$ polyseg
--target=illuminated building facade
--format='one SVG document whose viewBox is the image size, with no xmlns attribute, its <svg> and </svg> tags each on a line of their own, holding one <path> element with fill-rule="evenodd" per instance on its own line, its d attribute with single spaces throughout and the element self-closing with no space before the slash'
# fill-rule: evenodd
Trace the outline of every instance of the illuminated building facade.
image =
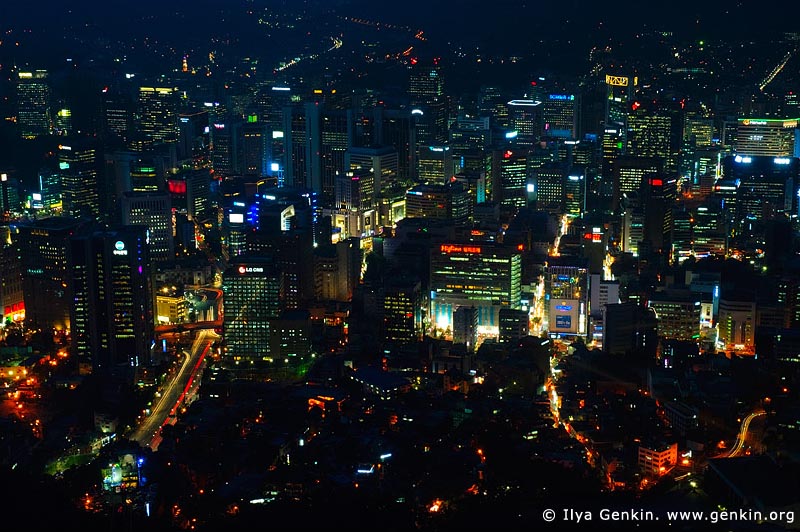
<svg viewBox="0 0 800 532">
<path fill-rule="evenodd" d="M 657 293 L 649 300 L 648 305 L 655 313 L 658 323 L 658 334 L 660 338 L 666 339 L 690 341 L 695 340 L 699 337 L 701 308 L 700 300 L 692 297 L 687 293 Z"/>
<path fill-rule="evenodd" d="M 535 193 L 535 184 L 528 181 L 528 169 L 529 155 L 527 150 L 513 150 L 494 151 L 493 168 L 494 175 L 492 180 L 493 186 L 492 190 L 493 200 L 498 201 L 505 206 L 521 208 L 528 205 L 528 195 Z"/>
<path fill-rule="evenodd" d="M 478 315 L 478 334 L 496 337 L 499 333 L 499 311 L 503 308 L 520 309 L 521 253 L 500 245 L 485 243 L 443 243 L 431 251 L 431 303 L 434 326 L 449 335 L 453 332 L 453 312 L 460 307 L 475 307 Z"/>
<path fill-rule="evenodd" d="M 79 220 L 67 217 L 50 217 L 18 225 L 18 242 L 22 265 L 22 281 L 27 324 L 32 328 L 68 330 L 70 311 L 67 256 L 69 239 L 79 228 L 82 224 Z"/>
<path fill-rule="evenodd" d="M 421 338 L 422 328 L 422 296 L 420 283 L 416 280 L 399 278 L 387 280 L 383 295 L 383 337 L 387 343 L 398 345 L 406 345 L 415 343 Z"/>
<path fill-rule="evenodd" d="M 646 157 L 635 157 L 621 156 L 614 159 L 612 176 L 613 182 L 612 204 L 615 211 L 618 207 L 621 199 L 624 194 L 631 192 L 638 192 L 643 182 L 643 177 L 648 174 L 657 173 L 661 173 L 663 166 L 662 161 L 656 158 Z"/>
<path fill-rule="evenodd" d="M 412 188 L 406 193 L 406 218 L 428 218 L 448 220 L 457 225 L 462 225 L 468 221 L 470 214 L 470 199 L 468 191 L 462 184 L 457 182 L 444 185 L 419 185 Z"/>
<path fill-rule="evenodd" d="M 538 139 L 543 128 L 542 123 L 542 102 L 537 100 L 518 99 L 509 101 L 507 105 L 508 109 L 509 125 L 512 130 L 517 132 L 516 138 L 516 142 L 523 145 L 531 145 Z"/>
<path fill-rule="evenodd" d="M 61 178 L 61 194 L 63 211 L 65 215 L 77 217 L 84 216 L 95 218 L 100 217 L 100 200 L 99 179 L 100 175 L 98 155 L 94 145 L 83 142 L 70 145 L 60 145 L 58 149 L 59 171 Z"/>
<path fill-rule="evenodd" d="M 154 262 L 162 262 L 174 260 L 175 256 L 174 250 L 173 227 L 171 201 L 168 193 L 129 192 L 124 194 L 121 199 L 122 220 L 124 225 L 145 225 L 148 229 L 148 236 L 147 240 L 150 258 Z"/>
<path fill-rule="evenodd" d="M 559 214 L 563 212 L 564 202 L 564 187 L 567 169 L 564 164 L 556 163 L 550 163 L 533 170 L 533 182 L 535 183 L 533 195 L 537 209 Z"/>
<path fill-rule="evenodd" d="M 419 153 L 417 159 L 417 171 L 418 179 L 421 183 L 428 184 L 443 184 L 447 182 L 454 173 L 453 161 L 451 151 L 449 146 L 423 146 L 419 148 Z"/>
<path fill-rule="evenodd" d="M 374 176 L 374 193 L 371 199 L 374 203 L 384 192 L 390 190 L 397 184 L 399 168 L 397 151 L 392 147 L 385 146 L 383 147 L 355 147 L 348 149 L 345 155 L 345 169 L 351 171 L 370 171 Z"/>
<path fill-rule="evenodd" d="M 30 139 L 49 134 L 51 130 L 50 88 L 47 81 L 48 73 L 44 70 L 38 70 L 31 72 L 18 72 L 17 89 L 17 122 L 21 138 Z"/>
<path fill-rule="evenodd" d="M 546 136 L 570 139 L 577 137 L 578 110 L 578 100 L 574 94 L 561 94 L 551 93 L 542 101 L 542 115 L 543 129 L 542 134 Z"/>
<path fill-rule="evenodd" d="M 797 140 L 800 133 L 798 126 L 800 119 L 796 118 L 786 119 L 742 118 L 737 121 L 735 152 L 744 156 L 791 157 L 800 157 L 800 144 Z"/>
<path fill-rule="evenodd" d="M 797 200 L 796 193 L 800 179 L 800 159 L 793 157 L 776 157 L 735 155 L 726 157 L 723 161 L 723 173 L 725 179 L 738 184 L 736 191 L 736 219 L 733 226 L 742 231 L 753 222 L 777 218 L 792 214 L 793 206 Z M 718 188 L 724 183 L 718 182 Z M 726 205 L 726 210 L 731 207 Z"/>
<path fill-rule="evenodd" d="M 588 289 L 588 273 L 586 265 L 578 259 L 566 257 L 550 257 L 545 267 L 545 293 L 548 328 L 551 334 L 580 335 L 586 334 L 587 309 L 589 296 Z"/>
<path fill-rule="evenodd" d="M 140 87 L 138 94 L 139 116 L 138 129 L 143 138 L 146 148 L 159 143 L 176 141 L 178 132 L 177 105 L 178 89 L 170 87 Z"/>
<path fill-rule="evenodd" d="M 755 346 L 754 342 L 756 311 L 756 303 L 751 298 L 733 295 L 724 295 L 719 302 L 719 317 L 718 321 L 719 343 L 724 346 L 724 350 L 748 353 L 752 353 Z"/>
<path fill-rule="evenodd" d="M 281 276 L 273 267 L 271 260 L 258 257 L 239 256 L 237 261 L 232 261 L 223 275 L 223 288 L 225 307 L 223 328 L 226 341 L 226 357 L 238 365 L 242 362 L 261 361 L 272 362 L 274 357 L 270 349 L 271 321 L 280 315 Z"/>
<path fill-rule="evenodd" d="M 134 368 L 149 364 L 154 321 L 152 299 L 149 282 L 148 253 L 145 226 L 125 226 L 102 231 L 88 230 L 71 238 L 69 244 L 70 283 L 73 297 L 70 311 L 72 351 L 81 360 L 92 362 L 93 371 L 105 374 L 116 374 L 132 377 Z"/>
<path fill-rule="evenodd" d="M 499 313 L 499 343 L 515 343 L 522 338 L 528 335 L 529 329 L 529 316 L 527 311 L 517 309 L 502 308 Z"/>
</svg>

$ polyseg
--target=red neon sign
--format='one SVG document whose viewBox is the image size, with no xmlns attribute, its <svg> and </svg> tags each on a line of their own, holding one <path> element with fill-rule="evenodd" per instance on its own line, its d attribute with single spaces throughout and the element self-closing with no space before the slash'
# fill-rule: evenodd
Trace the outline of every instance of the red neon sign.
<svg viewBox="0 0 800 532">
<path fill-rule="evenodd" d="M 444 244 L 440 246 L 440 251 L 444 253 L 468 253 L 481 254 L 481 248 L 478 246 L 465 246 L 448 244 Z"/>
</svg>

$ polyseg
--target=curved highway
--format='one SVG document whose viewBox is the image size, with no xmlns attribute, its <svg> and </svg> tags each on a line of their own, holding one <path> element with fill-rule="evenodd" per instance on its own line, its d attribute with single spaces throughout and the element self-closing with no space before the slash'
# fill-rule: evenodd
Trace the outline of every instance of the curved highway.
<svg viewBox="0 0 800 532">
<path fill-rule="evenodd" d="M 738 433 L 736 442 L 729 452 L 721 457 L 725 458 L 732 458 L 738 456 L 744 449 L 747 440 L 751 422 L 756 418 L 767 414 L 763 411 L 757 411 L 750 414 L 743 419 L 741 424 L 739 433 Z"/>
</svg>

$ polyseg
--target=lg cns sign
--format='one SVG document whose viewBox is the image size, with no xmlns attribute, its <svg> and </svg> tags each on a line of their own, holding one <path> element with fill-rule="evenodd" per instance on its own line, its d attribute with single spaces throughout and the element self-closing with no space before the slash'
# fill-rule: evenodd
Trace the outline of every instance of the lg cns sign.
<svg viewBox="0 0 800 532">
<path fill-rule="evenodd" d="M 125 245 L 123 241 L 116 241 L 114 245 L 114 247 L 113 254 L 116 255 L 120 256 L 124 256 L 128 255 L 128 251 L 129 250 L 125 249 Z"/>
<path fill-rule="evenodd" d="M 240 274 L 253 273 L 261 273 L 265 272 L 263 267 L 249 266 L 242 265 L 238 267 L 238 271 Z"/>
</svg>

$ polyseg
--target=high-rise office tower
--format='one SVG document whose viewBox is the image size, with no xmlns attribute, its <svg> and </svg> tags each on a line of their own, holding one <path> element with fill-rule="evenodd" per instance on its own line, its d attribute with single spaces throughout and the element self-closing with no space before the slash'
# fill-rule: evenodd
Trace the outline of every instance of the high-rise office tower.
<svg viewBox="0 0 800 532">
<path fill-rule="evenodd" d="M 69 266 L 72 303 L 70 307 L 72 351 L 80 360 L 91 361 L 94 372 L 132 377 L 136 367 L 149 365 L 153 335 L 153 309 L 148 266 L 147 231 L 144 226 L 125 226 L 104 230 L 87 229 L 72 236 L 69 242 Z"/>
<path fill-rule="evenodd" d="M 285 186 L 291 186 L 306 187 L 308 171 L 307 147 L 309 140 L 307 134 L 307 116 L 304 108 L 297 106 L 283 107 L 283 125 L 281 134 L 279 139 L 274 139 L 276 132 L 273 130 L 273 140 L 282 140 L 283 148 L 283 159 L 279 164 L 279 169 L 283 172 Z M 273 162 L 276 154 L 273 150 Z"/>
<path fill-rule="evenodd" d="M 409 80 L 409 93 L 411 106 L 420 112 L 417 117 L 416 126 L 418 141 L 422 144 L 441 144 L 447 141 L 448 109 L 444 88 L 444 81 L 439 63 L 439 58 L 435 58 L 432 63 L 420 62 L 421 61 L 412 62 L 412 68 Z"/>
<path fill-rule="evenodd" d="M 406 218 L 426 218 L 448 220 L 454 225 L 463 225 L 469 220 L 470 210 L 470 199 L 467 189 L 460 183 L 455 182 L 444 185 L 418 185 L 408 190 L 406 194 Z"/>
<path fill-rule="evenodd" d="M 499 314 L 499 343 L 515 343 L 525 336 L 528 336 L 529 330 L 529 316 L 527 311 L 517 309 L 501 308 Z"/>
<path fill-rule="evenodd" d="M 32 328 L 69 330 L 70 303 L 69 284 L 69 273 L 67 261 L 68 242 L 81 226 L 82 222 L 76 219 L 67 217 L 52 217 L 23 223 L 18 226 L 18 244 L 22 261 L 23 289 L 26 312 L 26 321 Z"/>
<path fill-rule="evenodd" d="M 53 121 L 53 134 L 61 136 L 68 136 L 73 132 L 72 113 L 71 109 L 62 104 L 55 113 Z"/>
<path fill-rule="evenodd" d="M 736 216 L 734 228 L 740 232 L 756 221 L 763 221 L 792 214 L 797 197 L 798 182 L 800 182 L 800 159 L 792 157 L 750 156 L 736 155 L 723 158 L 723 170 L 724 180 L 739 185 L 736 191 Z M 716 186 L 723 185 L 721 180 Z M 726 205 L 726 210 L 730 209 L 730 205 Z"/>
<path fill-rule="evenodd" d="M 52 210 L 61 209 L 62 205 L 62 198 L 61 179 L 59 173 L 43 167 L 39 172 L 39 189 L 42 195 L 42 199 L 44 208 Z"/>
<path fill-rule="evenodd" d="M 453 344 L 464 344 L 469 352 L 473 352 L 476 347 L 478 339 L 478 311 L 476 307 L 472 306 L 468 307 L 464 306 L 459 306 L 453 312 Z"/>
<path fill-rule="evenodd" d="M 527 150 L 519 149 L 493 151 L 492 199 L 499 202 L 503 205 L 518 208 L 528 206 L 528 194 L 536 191 L 533 183 L 529 183 L 528 174 L 529 154 Z"/>
<path fill-rule="evenodd" d="M 800 132 L 798 126 L 800 119 L 796 118 L 778 119 L 756 118 L 742 118 L 737 120 L 735 152 L 744 156 L 791 157 L 800 157 L 800 143 L 798 139 Z"/>
<path fill-rule="evenodd" d="M 568 169 L 562 163 L 550 163 L 534 170 L 532 178 L 534 185 L 533 196 L 537 209 L 559 214 L 563 212 L 566 174 Z"/>
<path fill-rule="evenodd" d="M 239 173 L 239 133 L 241 125 L 238 121 L 230 121 L 214 122 L 210 127 L 210 131 L 211 155 L 212 167 L 216 176 L 223 178 Z"/>
<path fill-rule="evenodd" d="M 102 126 L 103 136 L 107 138 L 116 137 L 125 142 L 129 141 L 133 112 L 133 104 L 130 98 L 126 95 L 108 88 L 104 88 L 102 94 Z"/>
<path fill-rule="evenodd" d="M 22 322 L 25 318 L 25 307 L 22 270 L 22 258 L 17 235 L 10 232 L 0 236 L 0 271 L 4 272 L 0 278 L 0 310 L 2 314 L 0 318 L 5 322 Z"/>
<path fill-rule="evenodd" d="M 381 147 L 356 147 L 348 149 L 345 155 L 345 169 L 351 171 L 366 170 L 371 172 L 374 177 L 374 196 L 371 200 L 375 201 L 383 195 L 383 191 L 389 192 L 399 185 L 398 180 L 399 167 L 397 150 L 388 146 Z"/>
<path fill-rule="evenodd" d="M 409 184 L 416 175 L 417 140 L 415 123 L 422 110 L 388 110 L 381 107 L 375 107 L 374 111 L 375 135 L 374 144 L 382 146 L 393 146 L 398 152 L 398 176 L 401 183 Z"/>
<path fill-rule="evenodd" d="M 573 335 L 583 335 L 587 333 L 586 322 L 589 298 L 588 289 L 588 273 L 586 260 L 573 257 L 562 256 L 549 258 L 545 271 L 545 295 L 549 302 L 545 309 L 548 322 L 548 329 L 551 333 Z"/>
<path fill-rule="evenodd" d="M 617 210 L 623 195 L 630 192 L 638 191 L 642 184 L 643 177 L 649 174 L 655 173 L 660 174 L 663 168 L 663 162 L 656 158 L 644 157 L 625 157 L 618 157 L 614 160 L 612 177 L 613 179 L 613 186 L 612 209 Z"/>
<path fill-rule="evenodd" d="M 101 176 L 99 155 L 93 142 L 86 140 L 73 141 L 70 145 L 63 144 L 58 147 L 59 171 L 61 178 L 62 201 L 63 211 L 65 215 L 78 217 L 83 216 L 98 218 L 102 216 L 100 205 L 100 180 Z"/>
<path fill-rule="evenodd" d="M 352 146 L 352 112 L 340 110 L 329 110 L 323 109 L 319 117 L 319 128 L 318 133 L 313 127 L 311 133 L 319 136 L 319 155 L 310 153 L 314 173 L 319 172 L 320 176 L 321 188 L 317 191 L 320 195 L 324 205 L 332 205 L 335 192 L 335 175 L 346 170 L 345 160 L 347 150 Z"/>
<path fill-rule="evenodd" d="M 499 334 L 499 311 L 503 308 L 520 309 L 521 254 L 517 251 L 497 244 L 465 242 L 447 242 L 439 245 L 431 251 L 430 273 L 431 277 L 432 318 L 436 328 L 444 332 L 453 330 L 453 312 L 460 307 L 473 307 L 477 308 L 479 333 L 495 337 Z"/>
<path fill-rule="evenodd" d="M 697 206 L 694 213 L 692 228 L 692 246 L 693 254 L 699 258 L 707 257 L 711 255 L 724 256 L 727 249 L 727 242 L 723 204 L 720 198 L 709 198 L 701 204 Z"/>
<path fill-rule="evenodd" d="M 509 125 L 510 129 L 516 132 L 516 142 L 524 146 L 530 146 L 539 139 L 540 133 L 543 129 L 542 102 L 537 100 L 517 99 L 508 102 L 508 107 Z"/>
<path fill-rule="evenodd" d="M 241 157 L 240 165 L 242 175 L 261 177 L 268 175 L 268 131 L 264 122 L 259 122 L 256 116 L 248 116 L 248 123 L 242 124 L 240 135 Z"/>
<path fill-rule="evenodd" d="M 9 221 L 13 213 L 19 213 L 21 205 L 20 198 L 19 183 L 17 179 L 9 177 L 6 173 L 0 174 L 0 220 Z"/>
<path fill-rule="evenodd" d="M 34 71 L 24 71 L 18 72 L 17 87 L 17 123 L 21 138 L 30 139 L 49 134 L 51 130 L 51 104 L 50 100 L 51 94 L 49 85 L 47 80 L 48 74 L 46 70 L 38 70 Z"/>
<path fill-rule="evenodd" d="M 479 98 L 478 105 L 481 116 L 487 116 L 491 118 L 493 126 L 505 129 L 509 127 L 508 120 L 508 114 L 507 99 L 503 97 L 503 94 L 500 88 L 496 86 L 482 86 L 479 92 Z"/>
<path fill-rule="evenodd" d="M 149 252 L 149 258 L 153 263 L 170 261 L 175 259 L 174 246 L 174 233 L 171 200 L 168 192 L 125 192 L 120 199 L 122 216 L 122 224 L 127 225 L 141 225 L 147 227 L 148 231 L 147 238 L 147 244 Z"/>
<path fill-rule="evenodd" d="M 420 282 L 416 279 L 403 277 L 397 277 L 387 280 L 383 293 L 383 337 L 387 343 L 398 345 L 414 344 L 421 336 L 422 330 L 422 321 L 421 306 L 422 298 Z"/>
<path fill-rule="evenodd" d="M 417 161 L 417 171 L 418 179 L 421 183 L 430 184 L 443 184 L 447 182 L 453 174 L 453 163 L 452 154 L 449 146 L 420 146 Z"/>
<path fill-rule="evenodd" d="M 654 252 L 670 253 L 673 218 L 672 217 L 673 208 L 677 195 L 677 175 L 660 175 L 656 174 L 643 177 L 640 195 L 644 212 L 644 240 Z"/>
<path fill-rule="evenodd" d="M 271 322 L 280 315 L 281 276 L 274 268 L 271 260 L 256 256 L 244 255 L 231 262 L 223 275 L 223 290 L 225 297 L 225 307 L 223 327 L 226 341 L 226 350 L 225 357 L 240 367 L 247 368 L 241 364 L 259 361 L 273 362 L 273 355 L 270 350 Z"/>
<path fill-rule="evenodd" d="M 171 87 L 140 87 L 138 94 L 139 117 L 138 122 L 138 129 L 143 138 L 144 147 L 148 148 L 155 144 L 176 141 L 178 132 L 177 107 L 178 89 Z"/>
<path fill-rule="evenodd" d="M 628 116 L 627 144 L 626 155 L 640 157 L 651 157 L 659 159 L 663 162 L 664 168 L 668 171 L 673 168 L 672 162 L 671 141 L 672 118 L 664 114 L 660 114 L 655 111 L 648 111 L 639 106 L 636 111 L 631 111 Z"/>
<path fill-rule="evenodd" d="M 573 166 L 568 169 L 564 186 L 564 210 L 567 215 L 574 218 L 582 216 L 586 210 L 587 188 L 586 169 L 581 166 Z"/>
<path fill-rule="evenodd" d="M 478 118 L 471 118 L 460 116 L 452 125 L 449 130 L 449 145 L 453 148 L 454 152 L 459 152 L 469 150 L 478 150 L 487 147 L 491 142 L 491 137 L 490 116 L 485 116 Z"/>
<path fill-rule="evenodd" d="M 543 126 L 541 134 L 545 136 L 572 139 L 577 138 L 577 125 L 579 122 L 579 102 L 574 94 L 551 93 L 542 101 L 542 120 Z"/>
</svg>

